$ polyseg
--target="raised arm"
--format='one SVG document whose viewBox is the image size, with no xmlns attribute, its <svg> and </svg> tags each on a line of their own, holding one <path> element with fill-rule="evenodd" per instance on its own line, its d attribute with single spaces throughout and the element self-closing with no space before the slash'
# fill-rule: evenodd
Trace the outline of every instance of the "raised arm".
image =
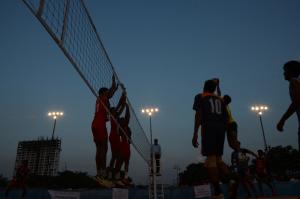
<svg viewBox="0 0 300 199">
<path fill-rule="evenodd" d="M 124 106 L 126 106 L 125 119 L 126 124 L 128 125 L 130 120 L 130 110 L 128 105 L 126 102 L 126 105 Z"/>
<path fill-rule="evenodd" d="M 215 78 L 214 81 L 215 81 L 217 85 L 216 90 L 217 95 L 220 96 L 221 96 L 220 82 L 221 81 L 217 78 Z"/>
<path fill-rule="evenodd" d="M 112 98 L 112 97 L 118 88 L 118 85 L 116 83 L 115 76 L 113 73 L 112 80 L 112 84 L 108 92 L 108 97 L 109 99 Z"/>
<path fill-rule="evenodd" d="M 123 91 L 123 92 L 119 100 L 118 104 L 116 108 L 117 115 L 120 116 L 123 111 L 125 107 L 126 101 L 126 91 Z"/>
</svg>

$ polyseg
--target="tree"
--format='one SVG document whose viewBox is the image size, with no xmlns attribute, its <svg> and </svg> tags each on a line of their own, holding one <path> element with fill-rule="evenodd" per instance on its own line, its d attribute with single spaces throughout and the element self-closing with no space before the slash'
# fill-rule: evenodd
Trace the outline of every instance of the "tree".
<svg viewBox="0 0 300 199">
<path fill-rule="evenodd" d="M 179 174 L 180 180 L 179 184 L 182 185 L 186 185 L 190 186 L 194 185 L 201 184 L 208 182 L 208 177 L 206 169 L 203 163 L 193 163 L 189 165 L 188 165 L 184 171 Z"/>
<path fill-rule="evenodd" d="M 268 168 L 272 175 L 276 177 L 279 180 L 288 180 L 293 177 L 299 178 L 300 176 L 294 176 L 295 174 L 299 175 L 300 171 L 300 153 L 295 149 L 294 149 L 290 146 L 284 146 L 286 147 L 281 146 L 277 146 L 272 148 L 271 148 L 267 155 L 267 160 Z"/>
</svg>

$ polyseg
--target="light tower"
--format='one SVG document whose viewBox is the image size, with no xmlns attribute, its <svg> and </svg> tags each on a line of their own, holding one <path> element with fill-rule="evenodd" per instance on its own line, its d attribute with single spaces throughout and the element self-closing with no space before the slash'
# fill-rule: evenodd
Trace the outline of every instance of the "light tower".
<svg viewBox="0 0 300 199">
<path fill-rule="evenodd" d="M 263 113 L 267 111 L 269 108 L 267 106 L 263 105 L 254 105 L 256 106 L 252 106 L 251 109 L 254 112 L 259 116 L 260 123 L 262 131 L 263 139 L 265 147 L 265 151 L 267 151 L 268 150 L 267 145 L 268 147 L 266 139 L 263 125 L 262 118 Z"/>
<path fill-rule="evenodd" d="M 151 108 L 146 108 L 141 110 L 142 113 L 147 115 L 149 116 L 150 126 L 150 138 L 151 148 L 153 143 L 152 138 L 152 117 L 154 114 L 155 113 L 156 113 L 160 110 L 157 108 L 153 108 L 149 107 Z"/>
<path fill-rule="evenodd" d="M 64 113 L 62 112 L 49 112 L 48 115 L 50 118 L 51 116 L 53 120 L 54 118 L 54 122 L 52 135 L 52 139 L 54 139 L 54 136 L 56 124 L 56 120 L 60 117 L 62 117 Z"/>
</svg>

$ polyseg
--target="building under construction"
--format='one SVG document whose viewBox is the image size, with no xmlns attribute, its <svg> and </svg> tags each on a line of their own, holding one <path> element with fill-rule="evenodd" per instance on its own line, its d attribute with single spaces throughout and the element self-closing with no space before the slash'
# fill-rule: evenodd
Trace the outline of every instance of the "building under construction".
<svg viewBox="0 0 300 199">
<path fill-rule="evenodd" d="M 57 175 L 58 170 L 59 166 L 59 162 L 61 147 L 61 140 L 57 138 L 56 139 L 40 138 L 38 140 L 26 141 L 22 141 L 18 143 L 17 153 L 15 165 L 15 171 L 19 167 L 23 160 L 28 160 L 28 166 L 31 172 L 31 174 L 35 175 L 48 176 L 53 176 Z"/>
</svg>

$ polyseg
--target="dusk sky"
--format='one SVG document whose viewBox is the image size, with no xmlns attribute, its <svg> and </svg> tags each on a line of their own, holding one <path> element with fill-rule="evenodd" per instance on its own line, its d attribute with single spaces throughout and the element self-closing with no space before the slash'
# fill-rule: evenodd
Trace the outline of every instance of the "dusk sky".
<svg viewBox="0 0 300 199">
<path fill-rule="evenodd" d="M 250 109 L 253 104 L 266 104 L 270 109 L 263 116 L 263 120 L 268 144 L 272 146 L 287 145 L 297 146 L 297 120 L 295 115 L 287 122 L 283 133 L 276 132 L 276 124 L 290 103 L 288 92 L 288 82 L 284 81 L 282 67 L 285 62 L 292 59 L 300 60 L 300 1 L 294 0 L 244 0 L 215 1 L 209 0 L 156 0 L 152 1 L 130 0 L 126 1 L 108 0 L 85 0 L 86 5 L 119 77 L 125 85 L 132 105 L 145 131 L 149 137 L 149 120 L 139 111 L 146 106 L 157 106 L 161 111 L 153 117 L 153 136 L 159 139 L 162 149 L 162 172 L 166 183 L 174 183 L 176 176 L 174 165 L 179 165 L 183 171 L 188 164 L 200 161 L 200 151 L 192 147 L 192 139 L 194 120 L 193 104 L 194 96 L 201 91 L 205 80 L 218 76 L 223 94 L 229 94 L 232 98 L 231 111 L 239 126 L 239 138 L 243 147 L 256 151 L 263 148 L 263 139 L 258 118 Z M 62 139 L 62 149 L 60 161 L 60 170 L 64 170 L 66 165 L 69 170 L 84 171 L 95 176 L 95 148 L 90 127 L 94 112 L 95 98 L 56 44 L 38 21 L 21 0 L 1 0 L 0 5 L 0 90 L 1 94 L 0 101 L 0 173 L 7 177 L 12 175 L 18 142 L 24 140 L 33 140 L 39 137 L 51 137 L 53 122 L 47 115 L 48 111 L 57 110 L 62 111 L 66 114 L 57 123 L 56 135 Z M 146 164 L 132 148 L 132 158 L 129 173 L 136 183 L 147 183 Z M 224 159 L 227 163 L 231 152 L 226 141 Z"/>
</svg>

